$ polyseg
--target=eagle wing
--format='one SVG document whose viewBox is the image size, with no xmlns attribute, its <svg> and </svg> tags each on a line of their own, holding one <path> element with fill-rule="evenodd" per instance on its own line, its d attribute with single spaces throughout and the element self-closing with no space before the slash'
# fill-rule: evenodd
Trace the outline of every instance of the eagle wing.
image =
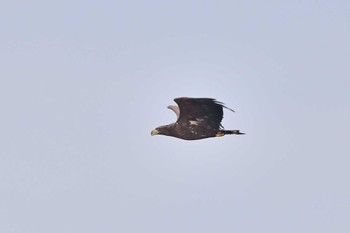
<svg viewBox="0 0 350 233">
<path fill-rule="evenodd" d="M 169 109 L 173 111 L 174 111 L 175 115 L 176 113 L 177 118 L 179 118 L 180 112 L 179 107 L 174 105 L 171 105 L 167 107 Z"/>
<path fill-rule="evenodd" d="M 217 129 L 221 127 L 221 122 L 223 118 L 223 107 L 233 111 L 232 109 L 225 107 L 223 103 L 219 102 L 214 99 L 210 98 L 196 98 L 181 97 L 173 100 L 178 104 L 180 110 L 180 114 L 178 118 L 177 123 L 181 125 L 202 127 L 205 126 L 212 128 L 217 128 Z"/>
</svg>

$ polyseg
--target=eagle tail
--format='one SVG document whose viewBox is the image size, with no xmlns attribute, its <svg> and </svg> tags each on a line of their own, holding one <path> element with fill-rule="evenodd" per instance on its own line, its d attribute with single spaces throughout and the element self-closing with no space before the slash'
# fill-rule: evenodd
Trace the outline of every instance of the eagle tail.
<svg viewBox="0 0 350 233">
<path fill-rule="evenodd" d="M 220 133 L 227 134 L 233 134 L 240 135 L 244 135 L 245 133 L 240 132 L 240 130 L 221 130 Z"/>
</svg>

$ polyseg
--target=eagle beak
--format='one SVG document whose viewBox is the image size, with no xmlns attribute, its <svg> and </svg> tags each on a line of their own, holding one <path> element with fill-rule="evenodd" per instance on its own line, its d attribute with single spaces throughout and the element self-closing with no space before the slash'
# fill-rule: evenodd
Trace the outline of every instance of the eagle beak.
<svg viewBox="0 0 350 233">
<path fill-rule="evenodd" d="M 159 134 L 159 131 L 155 129 L 153 131 L 152 129 L 151 136 L 153 136 Z"/>
</svg>

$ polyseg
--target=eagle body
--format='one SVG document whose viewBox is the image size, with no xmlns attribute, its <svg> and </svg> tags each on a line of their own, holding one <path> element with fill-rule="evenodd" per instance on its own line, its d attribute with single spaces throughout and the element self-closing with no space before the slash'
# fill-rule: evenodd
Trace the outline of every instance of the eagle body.
<svg viewBox="0 0 350 233">
<path fill-rule="evenodd" d="M 151 135 L 161 135 L 170 136 L 186 140 L 195 140 L 213 137 L 223 136 L 227 134 L 244 134 L 236 130 L 225 130 L 221 124 L 223 117 L 223 107 L 232 111 L 234 110 L 228 108 L 222 103 L 210 98 L 196 98 L 182 97 L 173 99 L 179 106 L 168 106 L 168 108 L 174 111 L 179 119 L 174 123 L 158 127 L 151 132 Z"/>
</svg>

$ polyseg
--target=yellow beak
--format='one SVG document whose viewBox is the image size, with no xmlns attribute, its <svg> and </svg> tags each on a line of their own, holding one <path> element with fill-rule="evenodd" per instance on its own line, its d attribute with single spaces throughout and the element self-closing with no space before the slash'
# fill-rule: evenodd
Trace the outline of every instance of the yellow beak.
<svg viewBox="0 0 350 233">
<path fill-rule="evenodd" d="M 152 129 L 151 136 L 153 136 L 159 134 L 159 131 L 155 129 L 153 131 Z"/>
</svg>

